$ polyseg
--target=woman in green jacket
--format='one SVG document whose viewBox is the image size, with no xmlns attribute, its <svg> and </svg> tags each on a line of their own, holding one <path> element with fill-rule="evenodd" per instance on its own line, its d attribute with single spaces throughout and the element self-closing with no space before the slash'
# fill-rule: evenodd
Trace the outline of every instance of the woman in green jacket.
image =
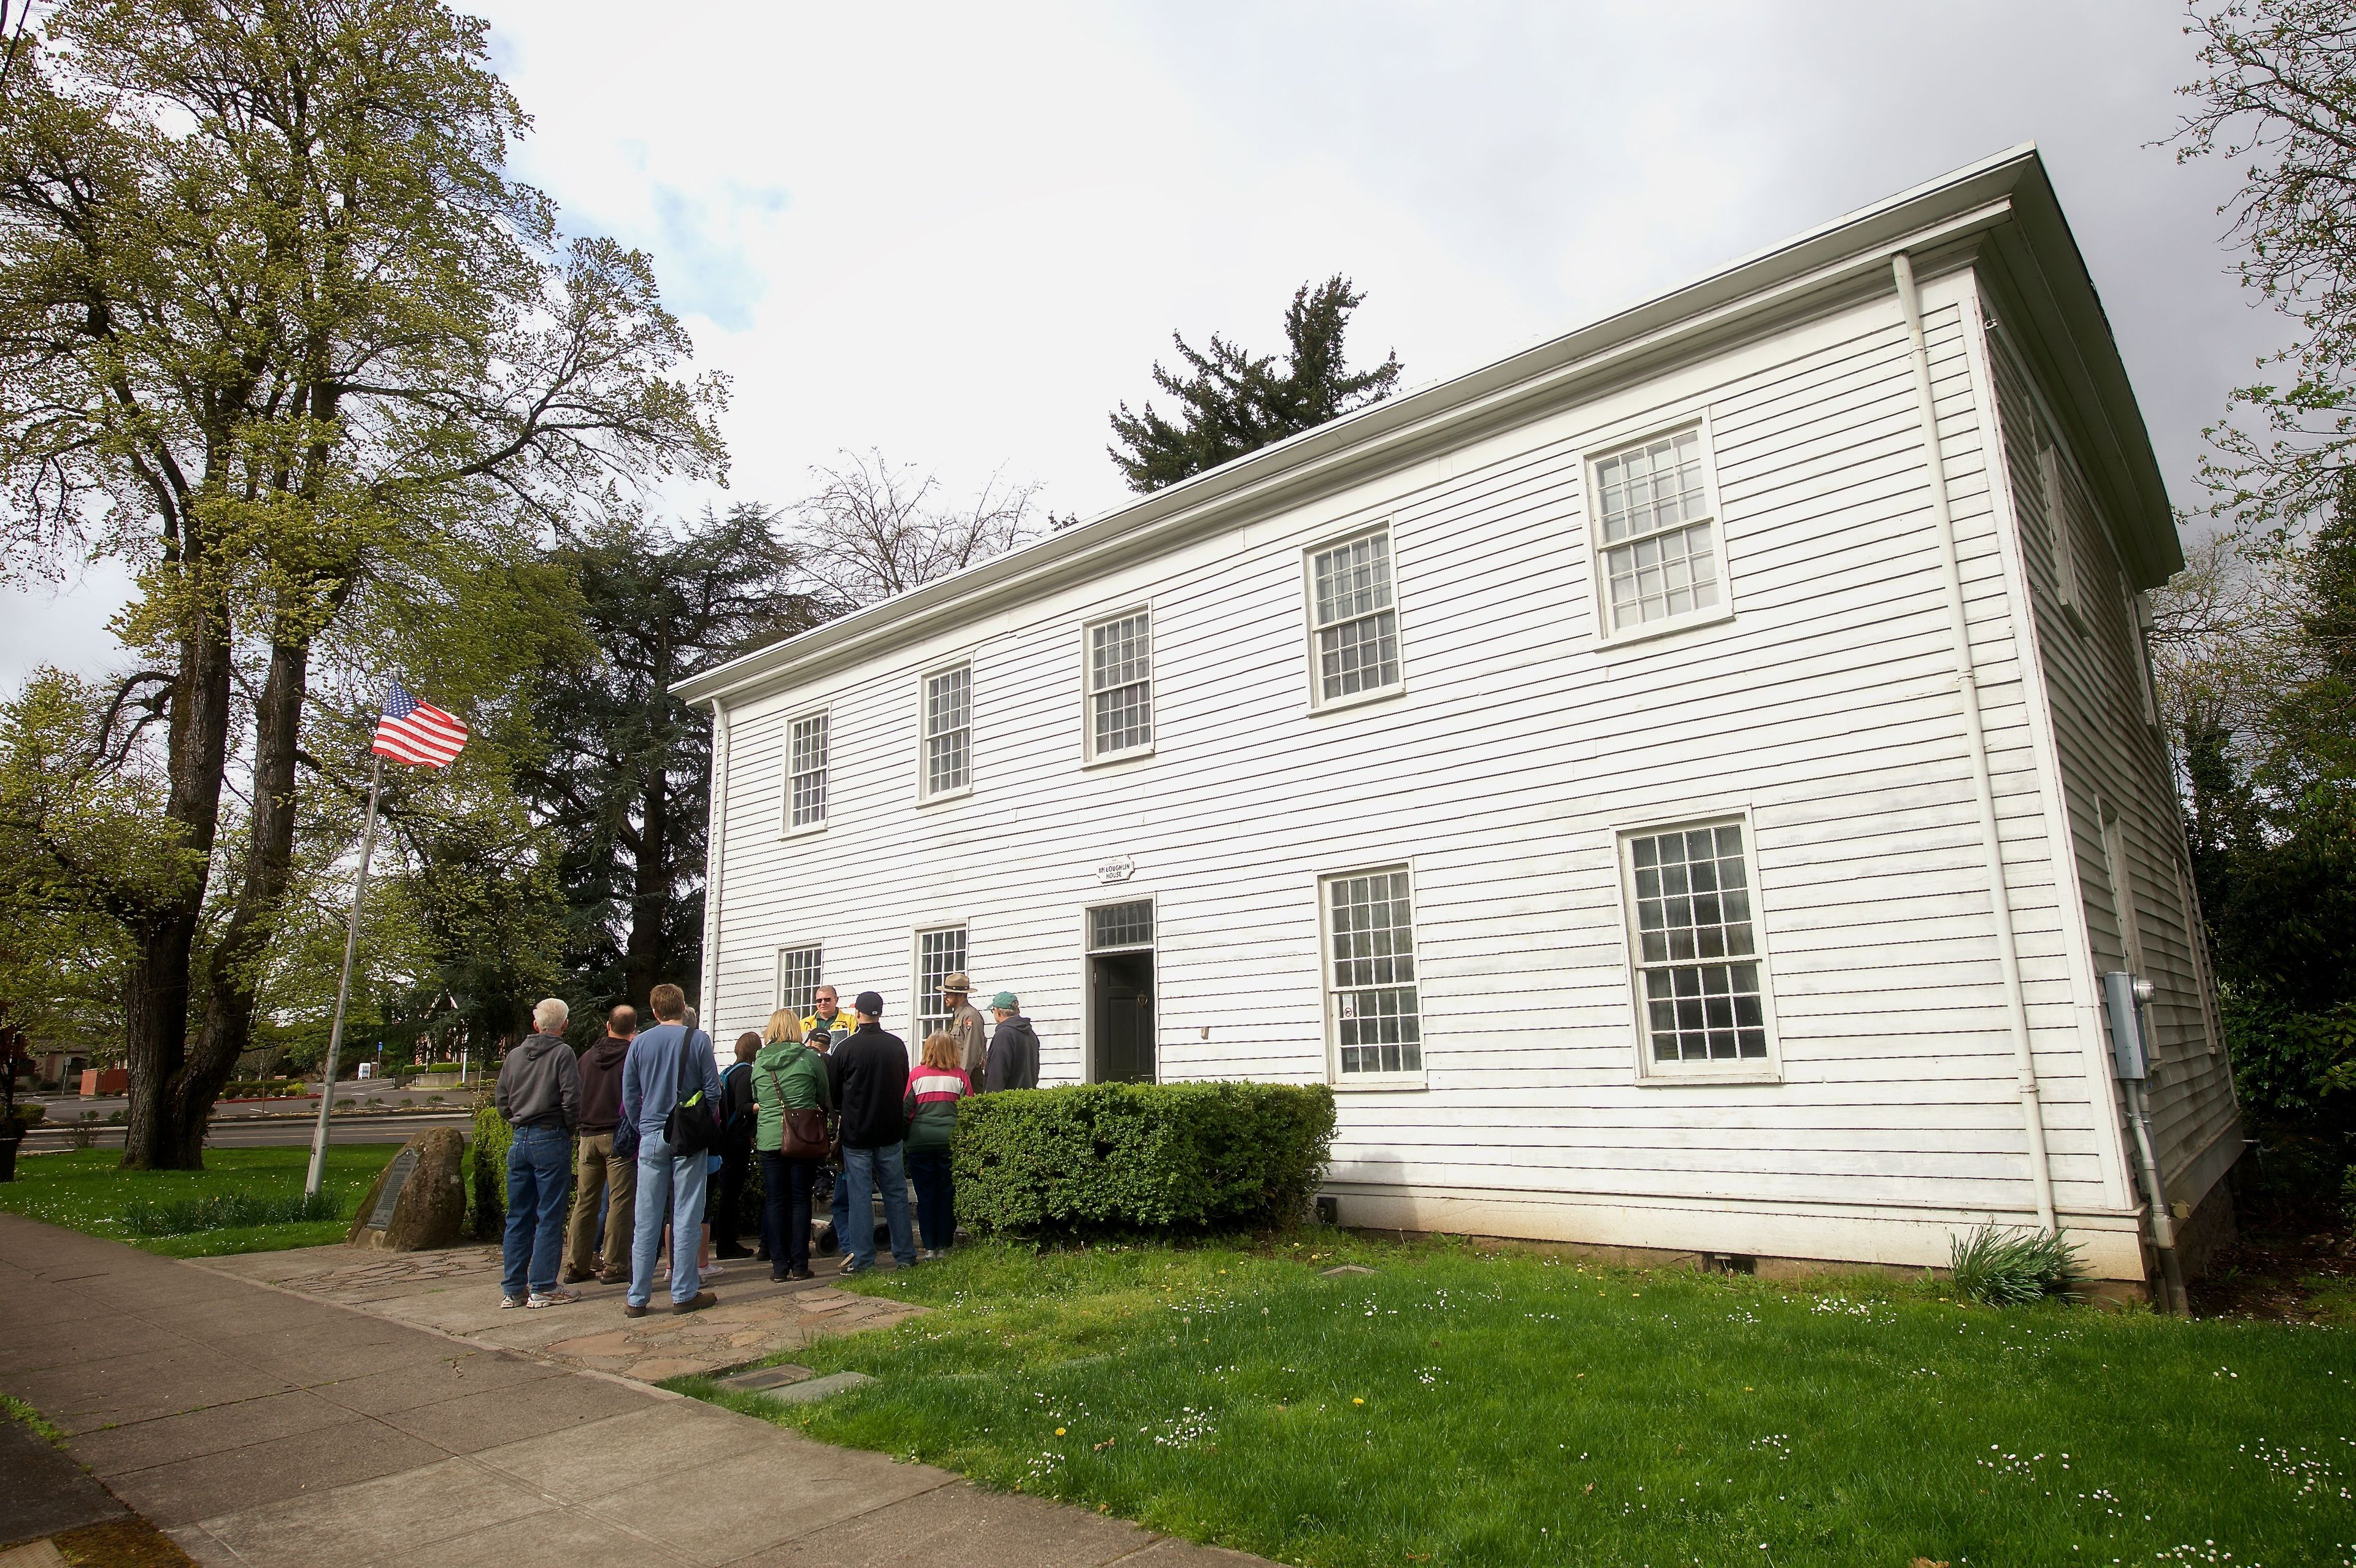
<svg viewBox="0 0 2356 1568">
<path fill-rule="evenodd" d="M 803 1043 L 799 1019 L 782 1008 L 773 1018 L 752 1064 L 757 1118 L 755 1145 L 762 1163 L 765 1189 L 763 1228 L 774 1281 L 809 1279 L 812 1185 L 823 1154 L 825 1114 L 830 1109 L 828 1072 L 824 1056 Z M 788 1115 L 797 1112 L 818 1113 L 813 1116 L 795 1116 L 805 1133 L 814 1131 L 819 1148 L 811 1154 L 786 1154 Z"/>
</svg>

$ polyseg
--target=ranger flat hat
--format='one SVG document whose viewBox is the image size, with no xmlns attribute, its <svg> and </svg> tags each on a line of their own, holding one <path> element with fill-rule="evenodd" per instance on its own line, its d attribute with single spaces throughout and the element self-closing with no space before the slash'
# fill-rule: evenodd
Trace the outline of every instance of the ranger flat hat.
<svg viewBox="0 0 2356 1568">
<path fill-rule="evenodd" d="M 945 992 L 969 993 L 971 989 L 969 978 L 964 972 L 954 972 L 946 976 L 942 982 L 942 988 Z"/>
</svg>

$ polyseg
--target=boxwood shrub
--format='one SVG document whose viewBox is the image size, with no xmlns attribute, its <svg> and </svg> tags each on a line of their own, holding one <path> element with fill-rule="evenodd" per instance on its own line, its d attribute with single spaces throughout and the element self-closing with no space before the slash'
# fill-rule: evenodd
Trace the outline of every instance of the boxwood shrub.
<svg viewBox="0 0 2356 1568">
<path fill-rule="evenodd" d="M 480 1240 L 498 1240 L 503 1231 L 507 1158 L 512 1143 L 512 1129 L 497 1109 L 491 1095 L 484 1094 L 477 1098 L 465 1159 L 472 1233 Z"/>
<path fill-rule="evenodd" d="M 1167 1084 L 1100 1084 L 1004 1092 L 978 1096 L 960 1104 L 953 1152 L 958 1220 L 978 1234 L 1123 1230 L 1198 1230 L 1291 1222 L 1303 1215 L 1326 1170 L 1335 1124 L 1334 1099 L 1328 1086 L 1221 1082 Z"/>
</svg>

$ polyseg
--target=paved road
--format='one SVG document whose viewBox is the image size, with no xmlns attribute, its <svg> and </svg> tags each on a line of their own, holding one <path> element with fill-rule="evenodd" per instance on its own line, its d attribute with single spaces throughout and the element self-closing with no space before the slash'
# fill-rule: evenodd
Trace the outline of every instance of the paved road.
<svg viewBox="0 0 2356 1568">
<path fill-rule="evenodd" d="M 417 1133 L 436 1126 L 467 1127 L 471 1119 L 465 1112 L 335 1121 L 330 1124 L 330 1142 L 337 1144 L 403 1143 Z M 207 1138 L 207 1147 L 226 1148 L 308 1146 L 316 1124 L 306 1119 L 244 1122 L 223 1119 L 213 1122 Z M 22 1151 L 30 1154 L 70 1147 L 64 1129 L 36 1128 L 28 1134 Z M 124 1129 L 118 1125 L 99 1128 L 93 1147 L 118 1148 L 123 1144 Z"/>
</svg>

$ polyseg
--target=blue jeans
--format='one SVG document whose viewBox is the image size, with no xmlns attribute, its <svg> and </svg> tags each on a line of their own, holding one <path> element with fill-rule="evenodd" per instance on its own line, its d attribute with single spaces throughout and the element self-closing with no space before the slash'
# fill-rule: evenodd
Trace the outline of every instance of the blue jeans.
<svg viewBox="0 0 2356 1568">
<path fill-rule="evenodd" d="M 503 1243 L 503 1295 L 509 1299 L 522 1298 L 530 1292 L 545 1293 L 556 1289 L 572 1184 L 570 1136 L 561 1128 L 540 1125 L 514 1127 L 507 1168 L 507 1210 Z"/>
<path fill-rule="evenodd" d="M 833 1176 L 830 1203 L 830 1211 L 836 1241 L 836 1252 L 847 1257 L 851 1245 L 850 1233 L 847 1179 L 841 1170 L 835 1170 Z M 872 1221 L 869 1227 L 872 1233 Z"/>
<path fill-rule="evenodd" d="M 854 1217 L 842 1244 L 851 1263 L 863 1269 L 876 1261 L 872 1217 L 873 1192 L 880 1179 L 893 1256 L 902 1267 L 913 1267 L 917 1260 L 910 1222 L 907 1179 L 901 1144 L 895 1143 L 871 1149 L 844 1147 L 841 1189 L 848 1189 L 838 1212 Z"/>
<path fill-rule="evenodd" d="M 701 1215 L 707 1175 L 706 1157 L 701 1154 L 674 1157 L 659 1134 L 641 1136 L 632 1247 L 632 1272 L 626 1298 L 630 1305 L 643 1307 L 650 1301 L 656 1257 L 660 1249 L 666 1219 L 672 1229 L 670 1294 L 674 1304 L 691 1301 L 701 1291 L 699 1263 Z"/>
</svg>

